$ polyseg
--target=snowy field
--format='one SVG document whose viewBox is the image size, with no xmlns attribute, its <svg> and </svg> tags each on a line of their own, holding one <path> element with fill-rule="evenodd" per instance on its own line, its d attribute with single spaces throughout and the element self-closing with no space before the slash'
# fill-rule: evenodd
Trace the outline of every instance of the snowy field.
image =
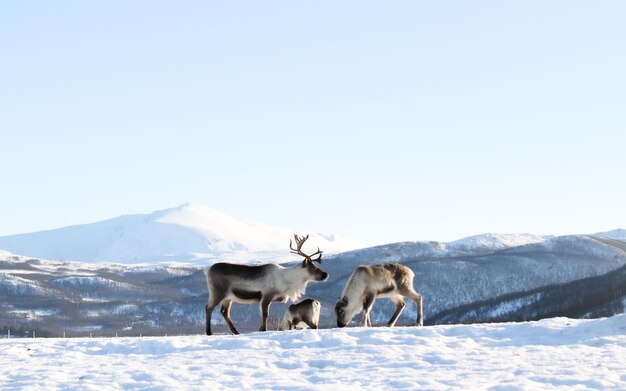
<svg viewBox="0 0 626 391">
<path fill-rule="evenodd" d="M 626 389 L 626 315 L 619 315 L 608 319 L 576 320 L 561 318 L 526 323 L 390 328 L 359 328 L 256 333 L 241 335 L 133 338 L 21 339 L 0 339 L 0 390 L 19 389 L 247 389 L 309 390 L 348 389 L 486 389 L 503 390 L 526 389 Z"/>
</svg>

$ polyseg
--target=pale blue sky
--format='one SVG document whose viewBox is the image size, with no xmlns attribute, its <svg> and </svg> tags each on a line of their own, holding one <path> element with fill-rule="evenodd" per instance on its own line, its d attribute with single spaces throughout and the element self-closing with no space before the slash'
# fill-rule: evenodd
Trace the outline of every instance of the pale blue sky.
<svg viewBox="0 0 626 391">
<path fill-rule="evenodd" d="M 448 240 L 482 232 L 583 233 L 626 226 L 626 22 L 626 2 L 618 1 L 416 2 L 313 1 L 305 2 L 4 2 L 0 12 L 0 235 L 33 231 L 173 207 L 186 201 L 195 201 L 238 217 L 280 226 L 337 233 L 370 243 L 425 239 Z"/>
</svg>

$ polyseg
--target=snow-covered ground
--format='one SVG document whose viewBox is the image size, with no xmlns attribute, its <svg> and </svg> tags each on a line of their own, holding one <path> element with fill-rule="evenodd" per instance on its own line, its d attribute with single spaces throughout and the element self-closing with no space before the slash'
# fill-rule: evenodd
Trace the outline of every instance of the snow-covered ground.
<svg viewBox="0 0 626 391">
<path fill-rule="evenodd" d="M 132 338 L 52 339 L 0 339 L 0 389 L 144 389 L 297 389 L 301 390 L 352 389 L 488 389 L 501 390 L 524 389 L 626 389 L 626 315 L 618 315 L 610 318 L 590 320 L 558 318 L 526 323 L 438 326 L 419 328 L 360 328 L 256 333 L 241 335 Z"/>
</svg>

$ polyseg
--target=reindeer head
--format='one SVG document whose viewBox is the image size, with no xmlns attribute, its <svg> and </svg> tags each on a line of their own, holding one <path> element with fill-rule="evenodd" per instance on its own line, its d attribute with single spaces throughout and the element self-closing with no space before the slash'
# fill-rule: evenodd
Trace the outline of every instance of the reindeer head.
<svg viewBox="0 0 626 391">
<path fill-rule="evenodd" d="M 353 317 L 356 311 L 355 312 L 352 308 L 348 308 L 348 297 L 344 296 L 338 300 L 335 307 L 335 311 L 337 319 L 337 327 L 344 327 L 349 324 Z"/>
<path fill-rule="evenodd" d="M 302 252 L 302 247 L 304 243 L 309 237 L 309 235 L 301 237 L 295 234 L 294 235 L 295 242 L 297 247 L 293 248 L 293 243 L 290 238 L 290 247 L 291 253 L 303 256 L 305 258 L 302 263 L 301 266 L 306 269 L 309 275 L 316 281 L 323 281 L 328 278 L 328 274 L 314 264 L 315 261 L 321 264 L 321 259 L 323 251 L 319 249 L 314 253 L 309 255 Z M 316 259 L 312 257 L 317 255 Z"/>
<path fill-rule="evenodd" d="M 335 307 L 335 311 L 337 320 L 337 327 L 345 327 L 351 322 L 355 315 L 359 313 L 364 307 L 363 301 L 351 299 L 349 300 L 347 296 L 342 296 L 337 302 Z"/>
</svg>

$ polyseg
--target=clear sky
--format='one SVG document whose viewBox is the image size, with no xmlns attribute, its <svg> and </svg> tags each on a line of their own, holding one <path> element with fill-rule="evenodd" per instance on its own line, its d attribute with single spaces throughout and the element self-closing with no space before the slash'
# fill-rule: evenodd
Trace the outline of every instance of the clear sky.
<svg viewBox="0 0 626 391">
<path fill-rule="evenodd" d="M 558 234 L 591 232 L 626 227 L 626 1 L 520 1 L 370 2 L 366 1 L 68 2 L 4 2 L 0 9 L 0 235 L 34 231 L 168 208 L 192 200 L 232 215 L 272 225 L 346 235 L 370 244 L 409 240 L 450 240 L 483 232 Z"/>
</svg>

